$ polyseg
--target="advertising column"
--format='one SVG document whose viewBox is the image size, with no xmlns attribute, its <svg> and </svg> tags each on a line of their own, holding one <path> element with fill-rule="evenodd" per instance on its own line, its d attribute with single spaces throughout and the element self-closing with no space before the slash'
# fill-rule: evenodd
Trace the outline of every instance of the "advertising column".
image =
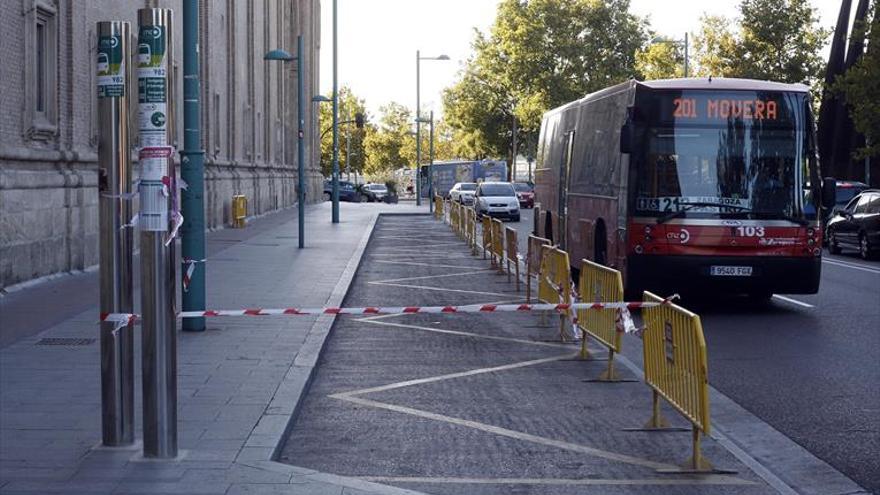
<svg viewBox="0 0 880 495">
<path fill-rule="evenodd" d="M 98 43 L 96 60 L 98 121 L 98 154 L 100 289 L 100 313 L 130 314 L 133 310 L 132 279 L 133 230 L 125 227 L 131 220 L 132 185 L 129 140 L 129 48 L 130 26 L 127 22 L 106 21 L 97 23 Z M 120 326 L 117 322 L 103 321 L 100 332 L 101 360 L 102 439 L 104 446 L 122 446 L 134 444 L 134 343 L 133 329 L 130 325 Z"/>
<path fill-rule="evenodd" d="M 175 236 L 183 218 L 179 215 L 176 173 L 172 159 L 173 126 L 174 118 L 170 93 L 172 86 L 169 69 L 172 58 L 172 10 L 154 8 L 138 10 L 139 33 L 136 58 L 138 81 L 138 123 L 141 148 L 139 152 L 140 176 L 140 210 L 138 222 L 141 230 L 142 328 L 143 416 L 144 457 L 172 458 L 177 456 L 177 363 L 175 301 Z"/>
</svg>

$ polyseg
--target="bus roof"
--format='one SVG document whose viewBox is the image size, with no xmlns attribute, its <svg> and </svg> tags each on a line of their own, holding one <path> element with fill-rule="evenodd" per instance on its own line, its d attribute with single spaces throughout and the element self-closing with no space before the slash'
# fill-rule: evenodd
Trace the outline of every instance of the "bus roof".
<svg viewBox="0 0 880 495">
<path fill-rule="evenodd" d="M 709 90 L 742 90 L 788 92 L 801 92 L 805 93 L 809 91 L 809 87 L 803 84 L 791 84 L 750 79 L 726 78 L 679 78 L 672 79 L 651 80 L 637 83 L 653 89 Z"/>
<path fill-rule="evenodd" d="M 585 101 L 595 100 L 607 96 L 628 90 L 635 86 L 644 86 L 651 89 L 686 90 L 729 90 L 791 92 L 808 93 L 810 88 L 803 84 L 792 84 L 750 79 L 728 78 L 714 78 L 683 78 L 642 81 L 631 80 L 588 94 L 577 100 L 562 105 L 556 108 L 548 110 L 545 114 L 552 114 Z"/>
</svg>

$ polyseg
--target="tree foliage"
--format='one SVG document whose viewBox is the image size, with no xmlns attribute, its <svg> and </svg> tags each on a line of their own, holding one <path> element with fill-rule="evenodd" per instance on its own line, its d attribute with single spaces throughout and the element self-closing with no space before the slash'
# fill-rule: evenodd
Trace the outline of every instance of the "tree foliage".
<svg viewBox="0 0 880 495">
<path fill-rule="evenodd" d="M 513 138 L 513 118 L 517 120 L 519 130 L 516 137 L 521 149 L 524 143 L 534 143 L 542 115 L 546 110 L 635 76 L 635 55 L 648 38 L 645 21 L 629 12 L 629 0 L 501 0 L 495 21 L 488 34 L 476 33 L 473 44 L 474 54 L 462 71 L 458 82 L 444 93 L 444 112 L 455 133 L 459 152 L 470 157 L 508 156 Z"/>
<path fill-rule="evenodd" d="M 341 123 L 347 120 L 354 120 L 355 113 L 362 113 L 369 121 L 366 110 L 365 101 L 354 94 L 349 87 L 344 86 L 339 89 L 338 114 L 339 127 L 338 132 L 339 162 L 340 171 L 344 172 L 349 161 L 348 150 L 346 139 L 351 139 L 350 149 L 351 153 L 350 169 L 353 173 L 363 171 L 365 166 L 365 138 L 369 130 L 366 125 L 363 129 L 357 129 L 354 123 L 346 124 Z M 330 176 L 332 171 L 332 143 L 333 137 L 331 128 L 332 124 L 332 104 L 328 102 L 320 105 L 319 121 L 322 134 L 321 143 L 321 159 L 322 173 L 326 176 Z"/>
<path fill-rule="evenodd" d="M 370 126 L 365 139 L 366 165 L 364 171 L 368 176 L 380 176 L 391 170 L 403 167 L 414 167 L 416 162 L 415 118 L 413 113 L 406 106 L 393 102 L 381 107 L 378 124 Z M 445 122 L 438 120 L 435 124 L 434 149 L 435 160 L 452 159 L 455 155 L 452 132 Z M 428 163 L 430 159 L 430 133 L 428 124 L 423 123 L 421 127 L 421 155 L 422 163 Z M 421 117 L 426 118 L 428 114 L 423 111 Z"/>
<path fill-rule="evenodd" d="M 868 146 L 859 151 L 862 156 L 880 156 L 880 17 L 875 9 L 871 22 L 867 24 L 867 31 L 868 46 L 867 50 L 851 68 L 835 82 L 834 89 L 843 95 L 848 107 L 856 130 L 865 136 Z M 863 29 L 855 34 L 861 36 Z"/>
<path fill-rule="evenodd" d="M 660 79 L 684 77 L 684 51 L 680 42 L 668 39 L 660 39 L 655 41 L 642 50 L 636 53 L 636 70 L 644 80 Z"/>
<path fill-rule="evenodd" d="M 810 5 L 810 0 L 743 0 L 739 7 L 740 17 L 734 22 L 721 16 L 703 16 L 700 30 L 695 39 L 695 56 L 699 74 L 705 76 L 750 78 L 791 83 L 806 83 L 814 84 L 819 80 L 825 65 L 820 53 L 831 31 L 820 27 L 817 10 Z M 730 25 L 736 25 L 736 31 L 731 30 Z"/>
</svg>

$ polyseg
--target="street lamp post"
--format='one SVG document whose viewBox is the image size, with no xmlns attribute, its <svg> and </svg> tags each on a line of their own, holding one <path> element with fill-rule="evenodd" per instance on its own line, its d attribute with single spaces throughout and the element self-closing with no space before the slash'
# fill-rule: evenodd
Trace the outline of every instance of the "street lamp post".
<svg viewBox="0 0 880 495">
<path fill-rule="evenodd" d="M 434 149 L 434 123 L 433 110 L 432 110 L 428 119 L 419 119 L 419 123 L 426 123 L 430 125 L 429 152 L 428 181 L 427 179 L 429 212 L 433 212 L 433 175 Z"/>
<path fill-rule="evenodd" d="M 422 57 L 419 50 L 416 50 L 416 110 L 416 205 L 421 206 L 421 176 L 420 172 L 421 152 L 420 129 L 421 118 L 420 113 L 420 60 L 441 60 L 445 61 L 450 59 L 447 55 L 443 54 L 435 57 Z M 430 205 L 430 197 L 429 202 Z"/>
<path fill-rule="evenodd" d="M 297 138 L 298 182 L 297 186 L 298 216 L 298 247 L 303 249 L 305 236 L 304 227 L 305 182 L 304 151 L 304 87 L 302 66 L 303 52 L 302 36 L 297 36 L 297 56 L 295 57 L 283 49 L 272 50 L 264 56 L 264 60 L 275 60 L 284 62 L 297 61 L 297 93 L 298 127 Z"/>
<path fill-rule="evenodd" d="M 339 177 L 338 144 L 338 85 L 337 54 L 338 43 L 337 38 L 337 0 L 333 0 L 332 11 L 333 60 L 332 107 L 333 131 L 333 141 L 332 184 L 332 195 L 331 199 L 332 203 L 332 223 L 339 223 Z"/>
</svg>

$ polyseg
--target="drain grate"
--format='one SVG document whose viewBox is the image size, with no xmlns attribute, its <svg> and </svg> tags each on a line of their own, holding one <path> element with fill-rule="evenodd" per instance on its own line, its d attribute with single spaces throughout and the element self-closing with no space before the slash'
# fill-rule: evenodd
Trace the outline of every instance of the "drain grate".
<svg viewBox="0 0 880 495">
<path fill-rule="evenodd" d="M 63 346 L 84 346 L 93 344 L 96 339 L 92 338 L 43 338 L 35 344 L 38 345 Z"/>
</svg>

